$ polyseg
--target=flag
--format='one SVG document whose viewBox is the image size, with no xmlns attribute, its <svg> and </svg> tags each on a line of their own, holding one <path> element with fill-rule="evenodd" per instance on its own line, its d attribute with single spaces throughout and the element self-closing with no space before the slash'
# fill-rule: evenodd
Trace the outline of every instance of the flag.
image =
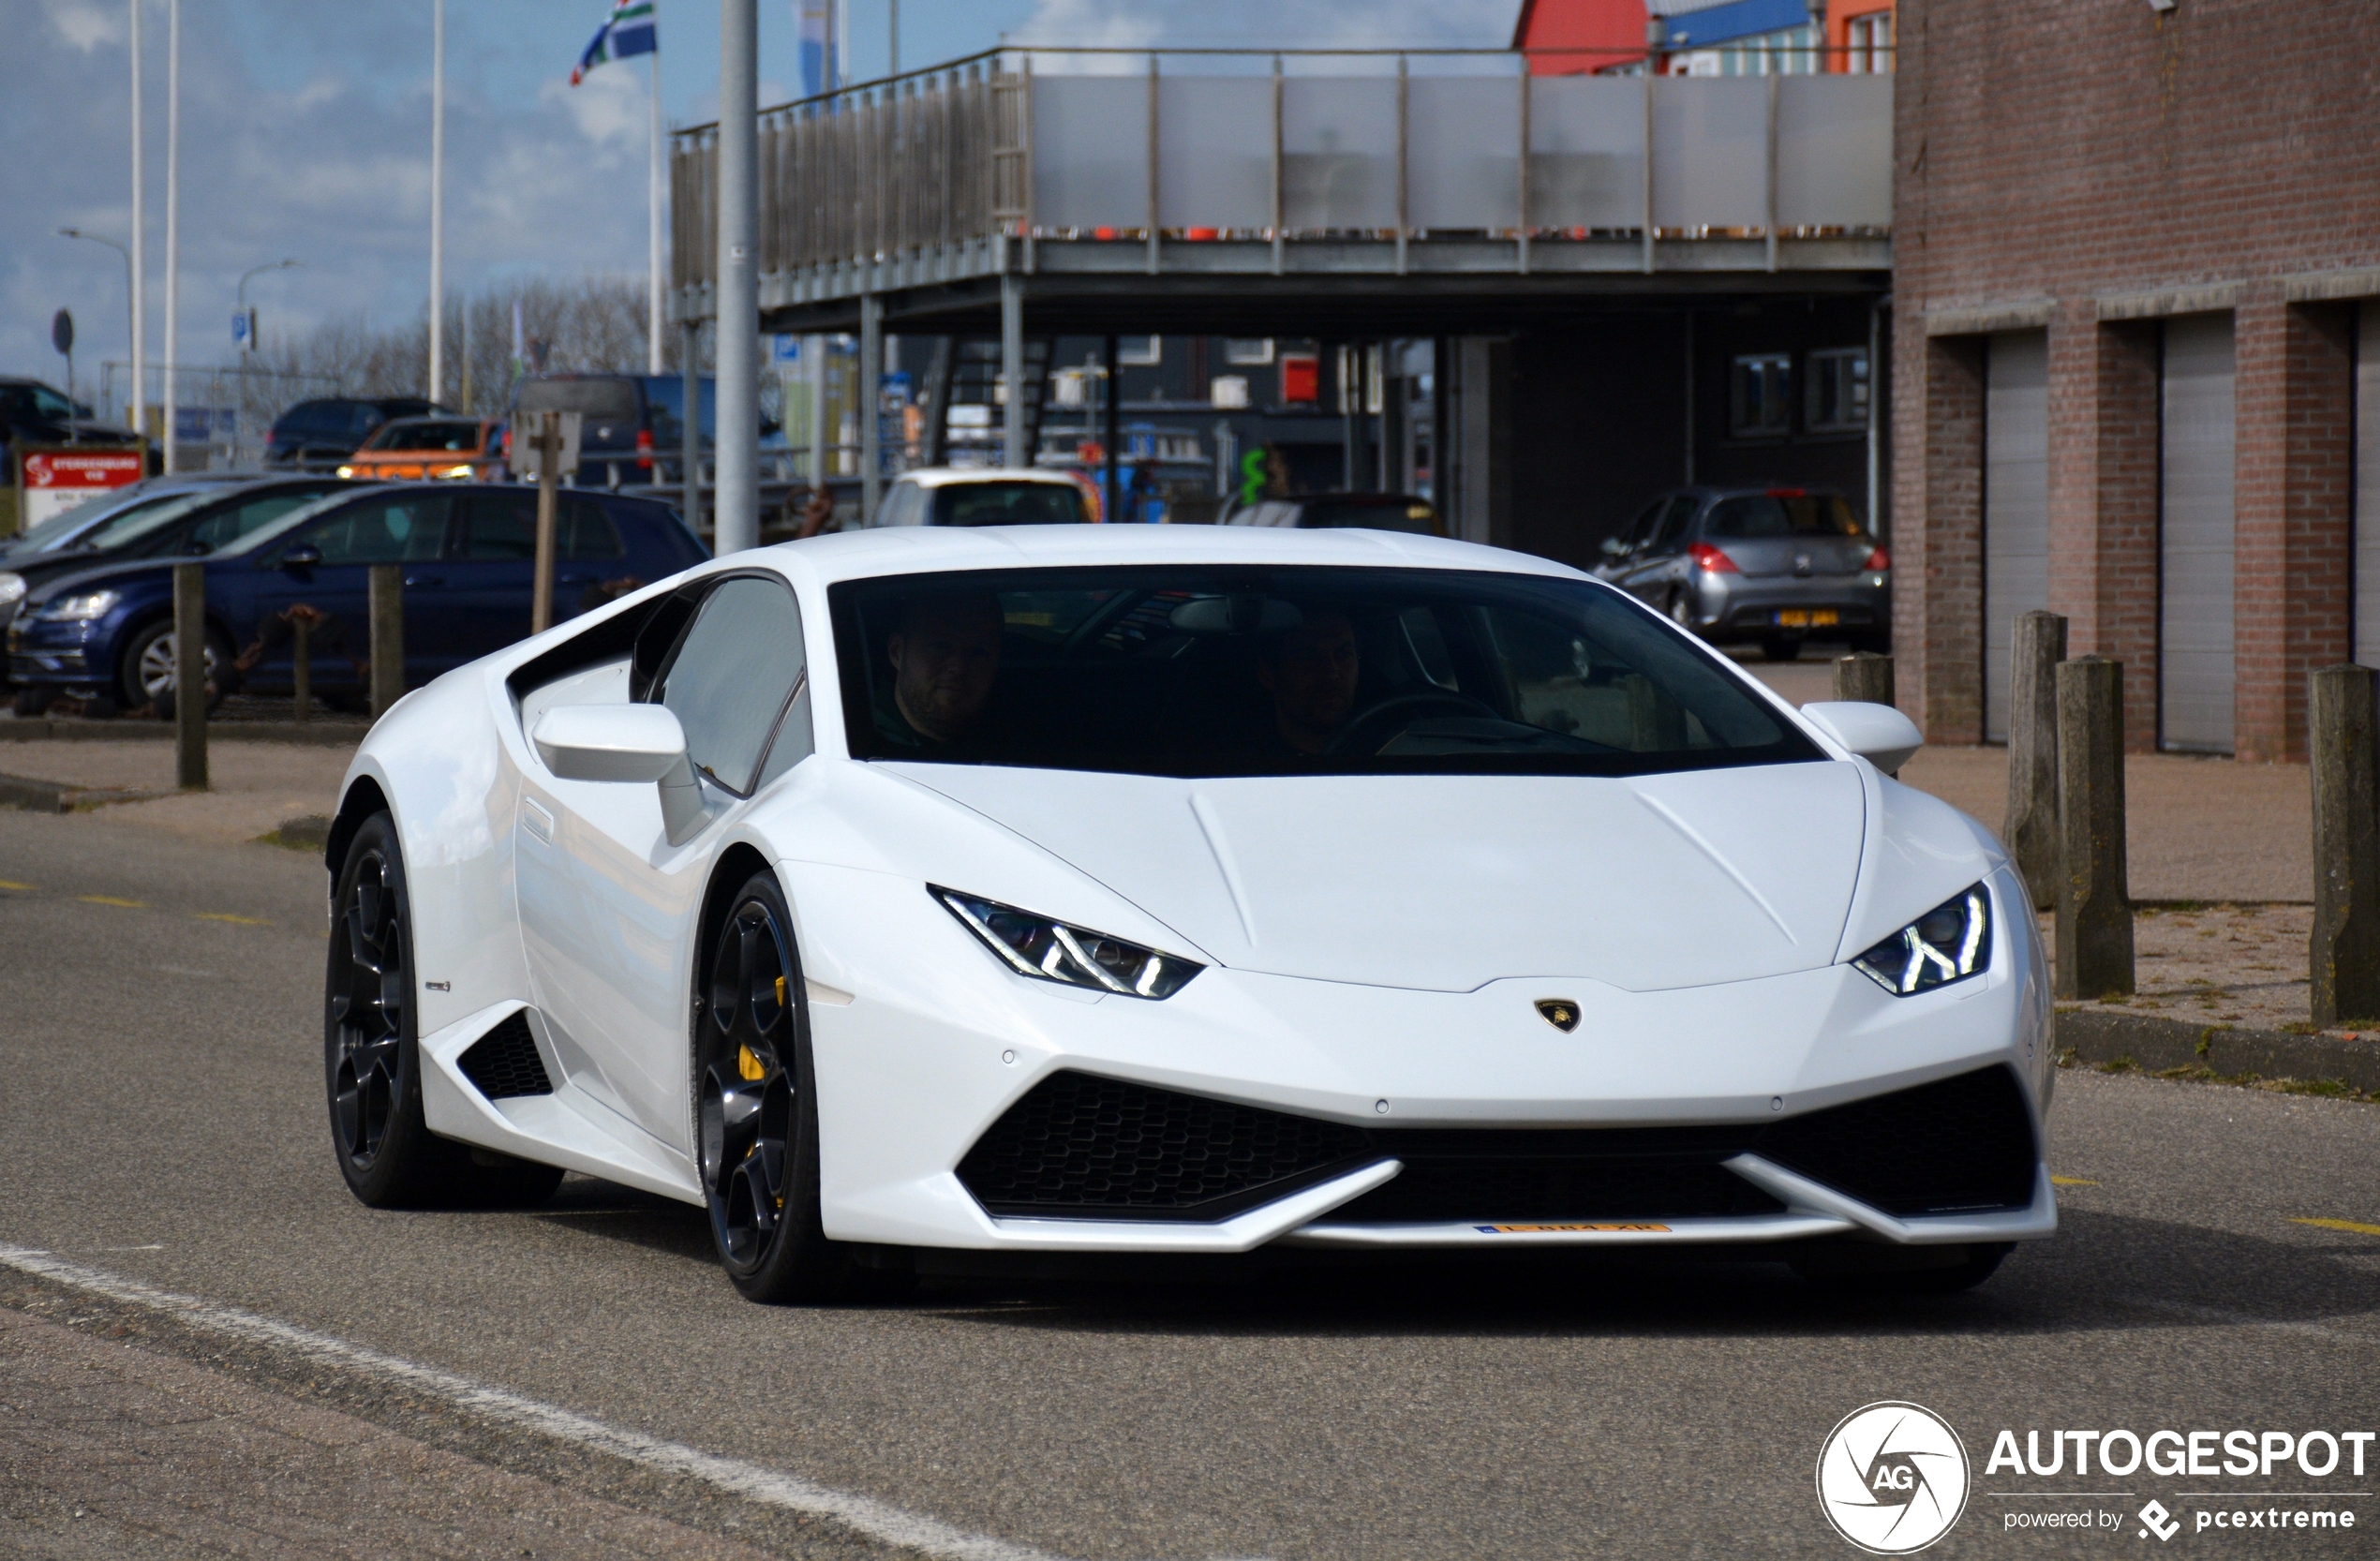
<svg viewBox="0 0 2380 1561">
<path fill-rule="evenodd" d="M 657 25 L 654 11 L 654 0 L 615 0 L 614 9 L 589 43 L 569 79 L 573 87 L 580 83 L 588 70 L 609 61 L 657 52 Z"/>
<path fill-rule="evenodd" d="M 815 97 L 840 86 L 835 61 L 833 14 L 836 0 L 792 0 L 796 21 L 804 97 Z"/>
</svg>

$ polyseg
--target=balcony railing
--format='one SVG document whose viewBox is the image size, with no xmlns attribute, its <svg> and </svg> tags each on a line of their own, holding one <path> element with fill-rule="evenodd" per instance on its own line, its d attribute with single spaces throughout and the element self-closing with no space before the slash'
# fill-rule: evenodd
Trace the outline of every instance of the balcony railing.
<svg viewBox="0 0 2380 1561">
<path fill-rule="evenodd" d="M 1892 221 L 1892 77 L 1839 74 L 1709 77 L 1532 74 L 1513 52 L 1284 52 L 1007 50 L 766 111 L 759 125 L 760 256 L 766 305 L 1035 266 L 1054 244 L 1068 247 L 1067 270 L 1303 270 L 1299 246 L 1334 245 L 1325 270 L 1643 269 L 1873 264 Z M 673 164 L 676 274 L 682 306 L 698 304 L 714 277 L 717 126 L 679 132 Z M 1704 256 L 1675 251 L 1670 242 L 1734 241 Z M 1807 241 L 1864 241 L 1829 254 Z"/>
</svg>

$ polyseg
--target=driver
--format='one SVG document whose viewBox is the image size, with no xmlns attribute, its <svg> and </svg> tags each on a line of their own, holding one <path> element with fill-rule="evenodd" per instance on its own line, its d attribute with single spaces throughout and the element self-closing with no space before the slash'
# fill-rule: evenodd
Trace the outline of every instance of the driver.
<svg viewBox="0 0 2380 1561">
<path fill-rule="evenodd" d="M 1276 737 L 1290 751 L 1306 755 L 1322 755 L 1345 726 L 1353 709 L 1361 670 L 1358 640 L 1351 621 L 1342 611 L 1310 611 L 1299 626 L 1276 634 L 1257 649 L 1257 678 L 1274 701 Z"/>
<path fill-rule="evenodd" d="M 877 729 L 892 745 L 939 755 L 979 746 L 984 714 L 998 673 L 1004 618 L 997 598 L 986 591 L 919 594 L 906 599 L 885 650 L 896 674 L 888 691 L 880 690 L 873 711 Z"/>
</svg>

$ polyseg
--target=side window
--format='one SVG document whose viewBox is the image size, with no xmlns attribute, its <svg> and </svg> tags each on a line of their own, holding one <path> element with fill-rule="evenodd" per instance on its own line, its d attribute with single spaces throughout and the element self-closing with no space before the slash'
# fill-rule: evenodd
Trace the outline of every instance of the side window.
<svg viewBox="0 0 2380 1561">
<path fill-rule="evenodd" d="M 1697 500 L 1690 496 L 1681 496 L 1671 500 L 1652 539 L 1651 549 L 1657 553 L 1674 550 L 1681 543 L 1697 506 Z"/>
<path fill-rule="evenodd" d="M 260 529 L 296 508 L 314 502 L 320 495 L 303 491 L 295 493 L 275 493 L 211 515 L 195 527 L 187 543 L 191 551 L 215 552 Z"/>
<path fill-rule="evenodd" d="M 324 565 L 424 561 L 440 558 L 451 498 L 448 495 L 408 493 L 403 498 L 354 505 L 317 525 L 296 539 L 320 548 Z"/>
<path fill-rule="evenodd" d="M 477 561 L 532 560 L 535 555 L 537 498 L 532 488 L 513 493 L 477 492 L 467 500 L 466 522 L 459 557 Z"/>
<path fill-rule="evenodd" d="M 626 550 L 612 517 L 600 500 L 585 498 L 563 498 L 558 516 L 557 552 L 560 558 L 571 560 L 604 560 L 623 558 Z"/>
<path fill-rule="evenodd" d="M 799 608 L 788 587 L 755 576 L 726 579 L 708 594 L 664 675 L 656 702 L 674 711 L 686 732 L 690 758 L 697 769 L 737 795 L 751 795 L 761 776 L 761 761 L 803 676 L 804 656 Z M 772 753 L 771 777 L 799 759 L 798 752 L 778 766 Z M 806 731 L 783 734 L 798 741 L 806 737 Z"/>
</svg>

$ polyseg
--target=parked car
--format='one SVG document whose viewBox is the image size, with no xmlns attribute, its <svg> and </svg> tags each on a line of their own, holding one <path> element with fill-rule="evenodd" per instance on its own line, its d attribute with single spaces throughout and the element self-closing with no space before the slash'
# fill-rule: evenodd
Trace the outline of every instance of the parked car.
<svg viewBox="0 0 2380 1561">
<path fill-rule="evenodd" d="M 1449 534 L 1430 500 L 1402 494 L 1333 493 L 1263 500 L 1227 512 L 1221 522 L 1229 525 L 1318 528 L 1357 528 L 1443 536 Z"/>
<path fill-rule="evenodd" d="M 83 572 L 106 563 L 127 559 L 200 557 L 222 551 L 293 511 L 346 485 L 331 478 L 295 478 L 231 483 L 213 482 L 166 483 L 137 500 L 119 505 L 82 507 L 105 510 L 67 536 L 52 539 L 55 545 L 0 561 L 0 629 L 4 629 L 26 600 L 52 580 Z M 34 714 L 43 701 L 37 695 L 29 704 L 20 714 Z"/>
<path fill-rule="evenodd" d="M 521 421 L 545 411 L 576 412 L 582 417 L 576 484 L 612 488 L 679 482 L 683 447 L 684 381 L 682 377 L 600 373 L 553 373 L 525 378 L 515 388 L 510 420 L 527 437 L 535 430 Z M 716 382 L 707 378 L 700 381 L 700 445 L 706 451 L 713 446 L 717 400 Z M 782 453 L 786 447 L 781 425 L 764 415 L 760 427 L 762 451 Z M 502 453 L 512 453 L 509 433 Z"/>
<path fill-rule="evenodd" d="M 267 467 L 330 471 L 363 444 L 381 425 L 394 419 L 443 412 L 450 410 L 420 397 L 333 398 L 305 400 L 290 407 L 275 422 L 269 434 L 263 463 Z"/>
<path fill-rule="evenodd" d="M 1793 486 L 1739 488 L 1690 487 L 1665 492 L 1640 513 L 1627 533 L 1603 543 L 1604 560 L 1592 572 L 1664 612 L 1681 626 L 1716 644 L 1758 642 L 1768 660 L 1792 661 L 1806 637 L 1848 640 L 1855 648 L 1887 650 L 1890 639 L 1891 572 L 1889 550 L 1867 531 L 1844 497 Z"/>
<path fill-rule="evenodd" d="M 339 489 L 206 557 L 210 687 L 217 699 L 236 685 L 269 692 L 291 688 L 293 625 L 307 622 L 312 686 L 334 704 L 355 704 L 368 687 L 367 576 L 373 563 L 405 564 L 407 683 L 412 687 L 526 636 L 529 629 L 538 495 L 519 485 L 425 483 Z M 22 686 L 141 709 L 172 686 L 173 645 L 171 567 L 141 559 L 65 575 L 30 593 L 7 633 L 9 676 Z M 701 561 L 708 553 L 669 507 L 652 500 L 576 491 L 563 495 L 558 521 L 554 613 L 558 621 Z"/>
<path fill-rule="evenodd" d="M 494 420 L 447 416 L 398 418 L 383 424 L 335 469 L 338 477 L 382 481 L 435 479 L 454 480 L 488 480 L 501 478 L 504 461 L 498 440 L 498 424 Z"/>
<path fill-rule="evenodd" d="M 94 421 L 89 405 L 76 402 L 45 382 L 24 377 L 0 376 L 0 480 L 14 482 L 13 455 L 7 448 L 12 444 L 48 445 L 76 442 L 112 445 L 132 444 L 137 437 L 131 430 Z"/>
<path fill-rule="evenodd" d="M 201 487 L 219 491 L 227 484 L 255 481 L 253 472 L 201 472 L 152 477 L 120 488 L 99 492 L 77 505 L 52 514 L 23 531 L 0 539 L 0 568 L 10 567 L 9 560 L 67 549 L 97 526 L 128 509 L 150 507 L 178 498 Z"/>
<path fill-rule="evenodd" d="M 1027 525 L 1088 523 L 1097 519 L 1097 502 L 1083 482 L 1067 472 L 1032 468 L 932 468 L 904 472 L 893 482 L 878 507 L 876 527 Z"/>
</svg>

